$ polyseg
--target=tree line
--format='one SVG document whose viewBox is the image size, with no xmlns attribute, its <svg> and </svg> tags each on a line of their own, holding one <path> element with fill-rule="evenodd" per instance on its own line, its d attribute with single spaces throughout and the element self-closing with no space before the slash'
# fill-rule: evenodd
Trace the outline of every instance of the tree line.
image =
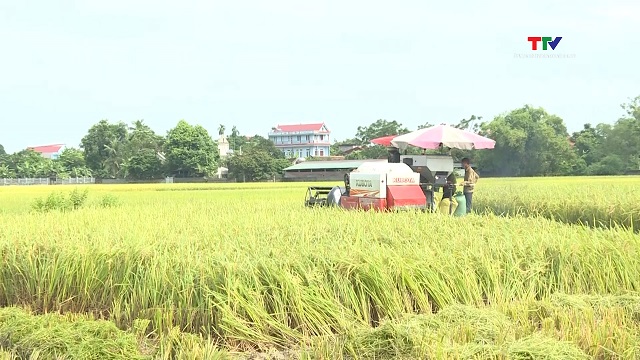
<svg viewBox="0 0 640 360">
<path fill-rule="evenodd" d="M 150 180 L 163 178 L 167 176 L 184 177 L 216 177 L 219 166 L 229 166 L 229 175 L 248 181 L 256 181 L 269 179 L 279 173 L 290 164 L 269 140 L 259 136 L 248 137 L 240 135 L 235 125 L 228 140 L 238 152 L 226 159 L 221 158 L 217 144 L 204 127 L 181 120 L 163 136 L 158 134 L 140 119 L 129 125 L 123 122 L 112 123 L 107 120 L 101 120 L 90 128 L 77 147 L 66 147 L 56 159 L 48 159 L 31 149 L 25 149 L 8 155 L 0 144 L 0 178 L 48 178 L 93 177 L 107 179 Z M 225 128 L 220 124 L 219 135 L 223 135 Z"/>
<path fill-rule="evenodd" d="M 466 119 L 462 119 L 455 127 L 471 131 L 496 141 L 495 148 L 490 150 L 478 150 L 464 151 L 451 148 L 451 154 L 457 162 L 464 157 L 470 157 L 476 167 L 480 168 L 484 175 L 516 177 L 521 176 L 598 175 L 619 175 L 640 170 L 640 95 L 621 105 L 623 112 L 622 116 L 612 124 L 600 123 L 595 126 L 587 122 L 580 131 L 569 134 L 563 119 L 556 115 L 549 113 L 542 108 L 528 105 L 496 116 L 491 121 L 483 121 L 482 116 L 473 115 Z M 384 158 L 387 150 L 381 146 L 369 146 L 371 139 L 388 135 L 408 133 L 410 131 L 399 122 L 380 119 L 368 126 L 358 128 L 355 137 L 334 144 L 330 153 L 340 155 L 340 145 L 351 144 L 361 146 L 360 150 L 348 152 L 346 159 Z M 427 123 L 418 128 L 423 128 L 433 126 Z M 410 150 L 417 154 L 417 149 Z"/>
<path fill-rule="evenodd" d="M 227 167 L 229 177 L 241 181 L 261 181 L 271 179 L 292 163 L 271 141 L 258 135 L 250 137 L 241 135 L 235 125 L 227 138 L 233 153 L 221 158 L 216 142 L 204 127 L 181 120 L 163 136 L 156 133 L 141 119 L 130 124 L 101 120 L 90 128 L 77 147 L 66 147 L 57 159 L 48 159 L 28 148 L 8 155 L 0 144 L 0 178 L 54 177 L 58 178 L 91 176 L 101 178 L 141 180 L 158 179 L 166 176 L 185 177 L 214 177 L 220 167 Z M 458 161 L 463 157 L 470 157 L 484 175 L 505 176 L 606 175 L 613 175 L 640 170 L 640 95 L 621 106 L 625 113 L 614 123 L 584 124 L 582 130 L 569 134 L 563 120 L 558 116 L 547 112 L 542 108 L 527 105 L 499 115 L 488 121 L 483 121 L 483 117 L 473 115 L 453 126 L 497 140 L 493 150 L 450 150 L 451 155 Z M 354 137 L 332 144 L 331 155 L 343 155 L 348 159 L 364 159 L 387 158 L 386 147 L 370 144 L 373 138 L 410 132 L 399 121 L 380 119 L 367 126 L 359 126 Z M 358 146 L 357 150 L 344 153 L 340 151 L 340 146 L 347 144 Z M 217 135 L 225 135 L 225 125 L 219 125 Z M 417 129 L 433 126 L 427 122 Z M 422 150 L 410 148 L 410 152 L 418 153 Z"/>
</svg>

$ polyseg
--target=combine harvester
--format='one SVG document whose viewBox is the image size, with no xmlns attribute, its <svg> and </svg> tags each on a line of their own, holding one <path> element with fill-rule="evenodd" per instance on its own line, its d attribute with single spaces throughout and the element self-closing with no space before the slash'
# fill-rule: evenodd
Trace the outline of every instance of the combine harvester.
<svg viewBox="0 0 640 360">
<path fill-rule="evenodd" d="M 454 184 L 447 184 L 447 178 L 454 171 L 453 158 L 448 155 L 401 155 L 400 151 L 411 145 L 426 149 L 435 149 L 443 147 L 465 149 L 489 149 L 495 147 L 495 141 L 475 134 L 445 125 L 441 125 L 398 136 L 389 136 L 373 140 L 374 143 L 387 146 L 389 153 L 388 162 L 376 162 L 366 163 L 349 173 L 345 174 L 344 187 L 308 186 L 305 202 L 305 206 L 334 206 L 352 209 L 377 210 L 381 211 L 411 209 L 420 209 L 424 211 L 435 211 L 435 192 L 448 187 L 451 191 Z M 448 203 L 453 204 L 451 196 Z M 450 205 L 450 214 L 454 211 Z"/>
<path fill-rule="evenodd" d="M 453 160 L 450 156 L 428 155 L 399 155 L 396 149 L 390 148 L 390 157 L 388 162 L 376 162 L 364 163 L 344 177 L 344 187 L 338 186 L 329 187 L 323 186 L 308 186 L 305 206 L 338 206 L 348 209 L 361 208 L 367 210 L 418 209 L 431 210 L 435 208 L 435 192 L 447 186 L 446 179 L 454 171 Z M 394 161 L 396 154 L 398 155 L 401 161 Z"/>
</svg>

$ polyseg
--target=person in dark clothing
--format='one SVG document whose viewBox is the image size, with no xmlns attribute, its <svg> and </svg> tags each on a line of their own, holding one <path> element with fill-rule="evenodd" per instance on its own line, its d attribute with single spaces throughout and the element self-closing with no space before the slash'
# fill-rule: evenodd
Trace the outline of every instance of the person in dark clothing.
<svg viewBox="0 0 640 360">
<path fill-rule="evenodd" d="M 453 171 L 447 178 L 446 184 L 443 188 L 443 194 L 442 199 L 448 199 L 452 197 L 456 192 L 456 179 L 455 174 Z"/>
</svg>

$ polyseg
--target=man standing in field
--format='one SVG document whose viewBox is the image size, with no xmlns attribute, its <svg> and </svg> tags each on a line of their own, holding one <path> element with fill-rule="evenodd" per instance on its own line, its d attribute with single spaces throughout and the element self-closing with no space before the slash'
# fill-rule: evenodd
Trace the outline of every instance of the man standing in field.
<svg viewBox="0 0 640 360">
<path fill-rule="evenodd" d="M 479 175 L 471 168 L 469 158 L 463 158 L 461 161 L 462 166 L 464 167 L 465 171 L 463 186 L 463 191 L 466 201 L 466 212 L 470 214 L 472 207 L 472 202 L 473 192 L 475 185 L 479 179 Z"/>
</svg>

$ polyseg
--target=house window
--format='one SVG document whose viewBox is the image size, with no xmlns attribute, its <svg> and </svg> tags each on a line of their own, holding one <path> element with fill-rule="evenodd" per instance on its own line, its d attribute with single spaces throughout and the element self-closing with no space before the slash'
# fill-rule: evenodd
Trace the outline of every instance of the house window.
<svg viewBox="0 0 640 360">
<path fill-rule="evenodd" d="M 324 156 L 324 149 L 320 149 L 320 156 Z"/>
<path fill-rule="evenodd" d="M 297 141 L 300 142 L 301 142 L 301 136 L 297 136 Z"/>
<path fill-rule="evenodd" d="M 320 135 L 320 140 L 323 141 L 324 139 L 324 135 Z"/>
</svg>

